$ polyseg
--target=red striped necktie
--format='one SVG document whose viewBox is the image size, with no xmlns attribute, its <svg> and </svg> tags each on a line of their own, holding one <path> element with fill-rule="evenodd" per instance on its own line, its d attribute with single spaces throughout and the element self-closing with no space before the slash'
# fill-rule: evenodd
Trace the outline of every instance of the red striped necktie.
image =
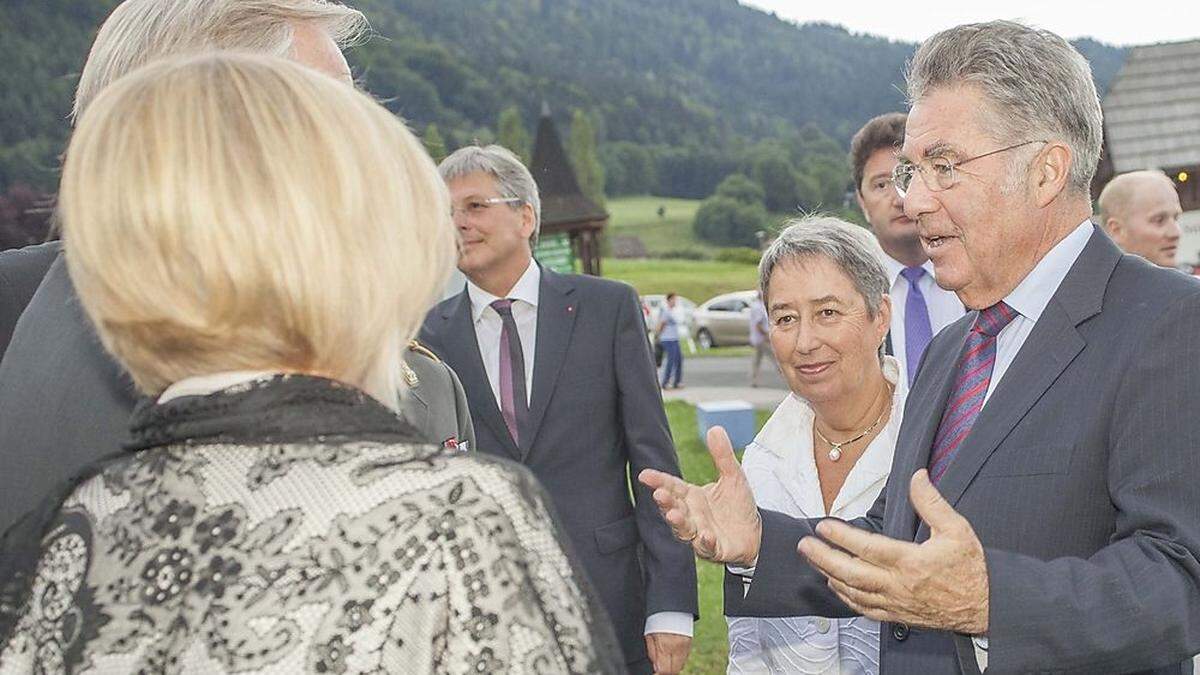
<svg viewBox="0 0 1200 675">
<path fill-rule="evenodd" d="M 929 463 L 930 480 L 936 485 L 941 478 L 973 426 L 982 408 L 992 375 L 996 357 L 996 335 L 1019 314 L 1005 303 L 1001 302 L 980 311 L 966 341 L 964 352 L 959 364 L 954 385 L 949 397 L 935 437 Z"/>
</svg>

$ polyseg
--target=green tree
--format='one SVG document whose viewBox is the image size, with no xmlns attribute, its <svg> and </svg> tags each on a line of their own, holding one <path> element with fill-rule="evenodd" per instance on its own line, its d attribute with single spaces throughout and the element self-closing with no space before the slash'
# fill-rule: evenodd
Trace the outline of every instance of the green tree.
<svg viewBox="0 0 1200 675">
<path fill-rule="evenodd" d="M 497 122 L 498 137 L 497 143 L 517 154 L 525 164 L 529 164 L 531 156 L 531 138 L 525 126 L 519 110 L 516 105 L 505 108 L 499 115 Z"/>
<path fill-rule="evenodd" d="M 717 187 L 714 196 L 730 198 L 740 203 L 764 205 L 765 192 L 761 185 L 754 181 L 744 174 L 740 173 L 734 173 L 725 178 Z"/>
<path fill-rule="evenodd" d="M 765 193 L 765 205 L 768 210 L 774 212 L 790 212 L 799 208 L 801 200 L 799 192 L 796 172 L 786 153 L 781 151 L 774 151 L 758 157 L 754 160 L 752 176 L 762 187 Z"/>
<path fill-rule="evenodd" d="M 693 230 L 697 237 L 710 243 L 721 246 L 731 246 L 758 247 L 756 232 L 767 228 L 769 217 L 761 204 L 749 204 L 724 196 L 715 196 L 705 200 L 698 209 L 693 222 Z"/>
<path fill-rule="evenodd" d="M 422 140 L 427 151 L 435 162 L 440 162 L 448 154 L 445 142 L 436 124 L 430 123 L 426 128 L 422 136 Z"/>
<path fill-rule="evenodd" d="M 604 204 L 604 169 L 599 160 L 594 129 L 590 116 L 584 110 L 576 109 L 573 114 L 567 150 L 581 188 L 585 195 L 600 204 Z"/>
<path fill-rule="evenodd" d="M 639 144 L 627 141 L 619 141 L 602 144 L 600 153 L 605 175 L 605 185 L 606 193 L 611 196 L 638 194 L 655 194 L 658 187 L 655 160 L 651 149 Z"/>
</svg>

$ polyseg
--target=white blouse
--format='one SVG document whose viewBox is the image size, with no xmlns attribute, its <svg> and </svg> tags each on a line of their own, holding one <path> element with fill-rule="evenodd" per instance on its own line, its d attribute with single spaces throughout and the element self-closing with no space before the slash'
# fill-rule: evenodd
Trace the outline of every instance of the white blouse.
<svg viewBox="0 0 1200 675">
<path fill-rule="evenodd" d="M 800 518 L 836 517 L 848 520 L 864 515 L 874 503 L 886 483 L 890 470 L 907 392 L 896 358 L 887 356 L 883 365 L 884 377 L 895 386 L 892 413 L 887 425 L 874 439 L 850 471 L 828 514 L 825 509 L 813 451 L 814 410 L 802 399 L 791 393 L 778 407 L 744 453 L 742 466 L 759 507 Z M 808 616 L 779 618 L 727 617 L 729 632 L 729 673 L 863 674 L 876 675 L 879 671 L 879 623 L 863 617 L 841 619 Z"/>
</svg>

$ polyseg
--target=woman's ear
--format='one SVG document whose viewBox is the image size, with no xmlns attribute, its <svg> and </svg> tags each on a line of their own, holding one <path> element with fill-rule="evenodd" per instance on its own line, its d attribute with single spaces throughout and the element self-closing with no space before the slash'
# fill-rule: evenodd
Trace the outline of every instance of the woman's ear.
<svg viewBox="0 0 1200 675">
<path fill-rule="evenodd" d="M 885 339 L 891 327 L 892 309 L 890 295 L 884 294 L 881 299 L 878 312 L 876 314 L 876 319 L 877 343 L 882 344 Z"/>
</svg>

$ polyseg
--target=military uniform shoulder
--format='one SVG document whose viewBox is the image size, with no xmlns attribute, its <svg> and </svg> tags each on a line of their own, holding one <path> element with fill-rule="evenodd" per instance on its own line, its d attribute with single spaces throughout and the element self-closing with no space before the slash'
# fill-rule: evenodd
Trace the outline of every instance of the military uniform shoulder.
<svg viewBox="0 0 1200 675">
<path fill-rule="evenodd" d="M 442 362 L 433 352 L 423 345 L 418 340 L 414 339 L 408 343 L 408 351 L 414 353 L 424 356 L 437 363 Z"/>
</svg>

